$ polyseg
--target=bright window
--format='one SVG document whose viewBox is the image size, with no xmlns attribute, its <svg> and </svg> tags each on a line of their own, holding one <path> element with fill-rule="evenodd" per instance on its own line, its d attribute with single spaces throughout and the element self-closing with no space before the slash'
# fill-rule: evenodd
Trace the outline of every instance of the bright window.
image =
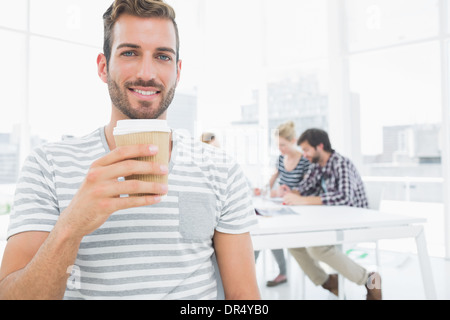
<svg viewBox="0 0 450 320">
<path fill-rule="evenodd" d="M 346 0 L 346 22 L 348 29 L 349 47 L 350 51 L 356 51 L 398 44 L 430 38 L 438 36 L 439 28 L 439 0 Z"/>
</svg>

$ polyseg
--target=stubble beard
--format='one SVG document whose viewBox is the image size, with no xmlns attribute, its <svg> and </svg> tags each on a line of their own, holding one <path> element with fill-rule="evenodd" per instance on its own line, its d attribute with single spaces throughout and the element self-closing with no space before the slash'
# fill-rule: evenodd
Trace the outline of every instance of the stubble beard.
<svg viewBox="0 0 450 320">
<path fill-rule="evenodd" d="M 320 161 L 320 155 L 316 155 L 312 157 L 311 162 L 315 164 L 318 164 Z"/>
<path fill-rule="evenodd" d="M 112 104 L 123 114 L 130 119 L 159 119 L 166 111 L 172 102 L 175 94 L 176 84 L 174 85 L 166 92 L 163 86 L 156 83 L 152 80 L 146 82 L 142 81 L 130 82 L 125 83 L 122 90 L 117 83 L 108 76 L 108 88 Z M 154 102 L 144 101 L 139 101 L 139 108 L 133 108 L 128 98 L 127 92 L 131 86 L 151 87 L 158 88 L 163 98 L 159 105 L 155 108 Z"/>
</svg>

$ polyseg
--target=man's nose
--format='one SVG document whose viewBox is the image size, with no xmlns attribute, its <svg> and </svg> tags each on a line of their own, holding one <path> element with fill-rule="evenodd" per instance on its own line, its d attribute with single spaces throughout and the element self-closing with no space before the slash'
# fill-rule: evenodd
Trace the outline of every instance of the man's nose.
<svg viewBox="0 0 450 320">
<path fill-rule="evenodd" d="M 157 72 L 157 67 L 153 58 L 144 56 L 141 60 L 141 62 L 138 67 L 139 68 L 138 70 L 137 77 L 144 80 L 151 80 L 156 78 Z"/>
</svg>

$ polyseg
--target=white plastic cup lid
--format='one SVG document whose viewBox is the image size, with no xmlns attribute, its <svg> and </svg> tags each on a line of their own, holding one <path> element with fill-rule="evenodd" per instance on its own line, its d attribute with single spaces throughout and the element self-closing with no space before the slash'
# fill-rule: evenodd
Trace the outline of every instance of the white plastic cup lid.
<svg viewBox="0 0 450 320">
<path fill-rule="evenodd" d="M 117 122 L 117 126 L 114 128 L 113 135 L 122 135 L 141 132 L 171 132 L 171 131 L 167 124 L 167 120 L 149 119 L 137 119 L 135 120 L 121 120 Z"/>
</svg>

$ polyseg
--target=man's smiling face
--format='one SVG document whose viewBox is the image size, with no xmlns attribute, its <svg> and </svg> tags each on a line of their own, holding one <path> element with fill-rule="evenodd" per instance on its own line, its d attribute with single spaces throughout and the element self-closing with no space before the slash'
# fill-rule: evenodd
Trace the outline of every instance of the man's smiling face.
<svg viewBox="0 0 450 320">
<path fill-rule="evenodd" d="M 176 62 L 176 35 L 174 26 L 171 20 L 159 18 L 144 18 L 123 14 L 114 25 L 111 57 L 106 72 L 106 79 L 112 103 L 117 111 L 127 118 L 134 119 L 165 119 L 167 110 L 173 99 L 178 82 L 181 68 L 181 61 Z"/>
</svg>

